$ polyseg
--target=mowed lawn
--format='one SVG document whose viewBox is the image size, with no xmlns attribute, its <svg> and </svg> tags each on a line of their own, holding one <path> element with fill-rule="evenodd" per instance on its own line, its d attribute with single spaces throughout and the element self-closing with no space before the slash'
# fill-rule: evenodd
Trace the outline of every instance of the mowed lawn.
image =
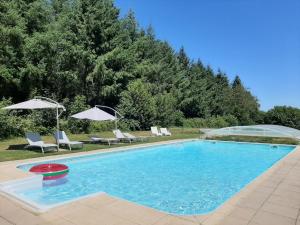
<svg viewBox="0 0 300 225">
<path fill-rule="evenodd" d="M 106 144 L 100 144 L 90 143 L 90 138 L 88 137 L 92 134 L 68 134 L 69 139 L 84 142 L 84 147 L 80 149 L 73 149 L 70 151 L 66 148 L 61 147 L 59 152 L 55 151 L 48 151 L 43 155 L 40 148 L 36 148 L 24 149 L 27 144 L 25 138 L 21 137 L 13 138 L 4 140 L 0 140 L 0 162 L 5 161 L 23 159 L 39 157 L 54 155 L 67 154 L 76 152 L 97 150 L 123 146 L 131 146 L 141 144 L 157 142 L 170 140 L 181 139 L 198 138 L 202 135 L 198 128 L 174 128 L 170 130 L 173 136 L 154 137 L 150 137 L 151 135 L 150 131 L 143 131 L 129 132 L 136 136 L 150 136 L 147 140 L 142 142 L 124 143 L 112 144 L 110 147 Z M 102 132 L 100 133 L 92 133 L 101 137 L 110 138 L 114 138 L 113 132 Z M 53 136 L 43 136 L 42 139 L 47 143 L 55 143 L 55 140 Z"/>
<path fill-rule="evenodd" d="M 172 128 L 170 129 L 172 136 L 155 137 L 151 137 L 150 131 L 141 131 L 129 132 L 136 136 L 148 136 L 149 138 L 143 142 L 123 143 L 112 144 L 111 146 L 102 143 L 96 144 L 90 142 L 90 138 L 91 134 L 68 134 L 70 140 L 82 141 L 84 144 L 83 148 L 75 148 L 70 151 L 65 147 L 61 147 L 59 152 L 55 151 L 48 151 L 43 155 L 39 148 L 24 149 L 27 144 L 25 138 L 21 137 L 13 138 L 4 140 L 0 140 L 0 162 L 5 161 L 23 159 L 40 157 L 54 155 L 68 154 L 76 152 L 88 151 L 106 149 L 115 147 L 126 146 L 131 146 L 141 144 L 172 140 L 181 139 L 189 139 L 203 137 L 203 133 L 201 132 L 199 128 Z M 268 143 L 281 144 L 290 144 L 297 145 L 298 141 L 288 138 L 281 138 L 259 137 L 235 136 L 227 136 L 223 137 L 218 137 L 206 138 L 209 139 L 229 141 L 252 142 Z M 114 138 L 113 132 L 101 132 L 99 133 L 92 133 L 101 137 L 110 138 Z M 43 136 L 42 139 L 47 143 L 55 143 L 54 136 Z"/>
</svg>

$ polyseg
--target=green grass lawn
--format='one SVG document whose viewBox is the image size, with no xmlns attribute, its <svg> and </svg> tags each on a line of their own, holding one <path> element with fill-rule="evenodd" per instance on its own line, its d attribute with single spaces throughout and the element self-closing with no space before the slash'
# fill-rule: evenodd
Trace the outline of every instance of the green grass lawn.
<svg viewBox="0 0 300 225">
<path fill-rule="evenodd" d="M 27 150 L 24 148 L 27 144 L 25 138 L 20 137 L 16 138 L 8 139 L 0 141 L 0 162 L 5 161 L 23 159 L 39 157 L 45 156 L 56 155 L 68 154 L 76 152 L 97 150 L 110 148 L 122 146 L 131 146 L 141 144 L 157 142 L 170 140 L 181 139 L 198 138 L 202 135 L 198 128 L 171 128 L 172 136 L 162 137 L 152 137 L 147 140 L 143 142 L 127 143 L 120 143 L 109 146 L 106 144 L 99 144 L 89 143 L 89 134 L 67 134 L 71 140 L 82 141 L 84 142 L 84 148 L 80 149 L 74 149 L 71 151 L 65 148 L 61 148 L 59 152 L 53 151 L 48 151 L 43 155 L 40 149 L 31 149 Z M 222 137 L 218 137 L 206 138 L 209 139 L 229 141 L 251 142 L 282 144 L 291 144 L 295 145 L 299 142 L 293 139 L 285 138 L 257 137 L 240 136 L 226 136 Z M 137 131 L 131 133 L 137 136 L 150 136 L 150 131 Z M 107 137 L 114 138 L 112 132 L 103 132 L 99 133 L 94 133 L 102 137 Z M 50 136 L 43 136 L 42 138 L 45 142 L 50 143 L 55 143 L 54 137 Z"/>
<path fill-rule="evenodd" d="M 30 149 L 26 150 L 25 147 L 27 143 L 25 139 L 21 137 L 4 140 L 0 141 L 0 162 L 5 161 L 23 159 L 54 155 L 58 155 L 84 151 L 89 151 L 116 147 L 149 143 L 163 141 L 179 139 L 198 138 L 200 137 L 200 133 L 199 129 L 195 128 L 171 128 L 172 136 L 156 137 L 152 137 L 143 142 L 127 143 L 120 143 L 109 146 L 106 144 L 99 144 L 89 143 L 89 134 L 68 134 L 70 140 L 83 141 L 85 146 L 81 149 L 73 149 L 70 151 L 65 148 L 61 148 L 62 151 L 57 152 L 55 151 L 49 151 L 42 155 L 40 148 L 34 149 Z M 151 136 L 150 131 L 139 131 L 135 132 L 130 132 L 137 136 Z M 112 132 L 103 132 L 99 133 L 94 133 L 102 137 L 107 137 L 114 138 Z M 55 143 L 54 137 L 50 136 L 43 136 L 42 139 L 47 143 Z"/>
</svg>

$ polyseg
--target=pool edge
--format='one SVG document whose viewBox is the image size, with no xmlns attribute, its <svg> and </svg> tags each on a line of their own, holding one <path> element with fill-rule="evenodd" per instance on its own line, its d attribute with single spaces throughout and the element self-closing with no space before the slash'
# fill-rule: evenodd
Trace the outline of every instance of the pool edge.
<svg viewBox="0 0 300 225">
<path fill-rule="evenodd" d="M 51 160 L 55 160 L 71 158 L 84 156 L 89 155 L 94 155 L 108 153 L 120 152 L 137 149 L 141 149 L 146 148 L 152 146 L 156 146 L 170 144 L 174 144 L 183 142 L 194 141 L 200 140 L 209 142 L 213 141 L 220 142 L 231 142 L 245 144 L 254 144 L 271 145 L 268 143 L 238 142 L 228 141 L 208 140 L 198 139 L 183 139 L 179 140 L 175 140 L 163 142 L 150 143 L 132 146 L 120 147 L 104 150 L 96 150 L 92 152 L 86 152 L 74 153 L 70 155 L 66 156 L 49 156 L 45 159 L 41 160 L 41 158 L 36 159 L 32 159 L 22 160 L 27 162 L 17 163 L 21 160 L 11 161 L 11 165 L 13 161 L 16 169 L 21 170 L 16 167 L 26 164 L 28 164 L 48 161 Z M 205 216 L 224 211 L 223 207 L 224 208 L 230 206 L 248 193 L 252 191 L 275 170 L 284 161 L 289 157 L 295 152 L 300 149 L 300 145 L 289 145 L 281 144 L 284 146 L 291 146 L 296 147 L 282 158 L 276 162 L 269 168 L 261 174 L 254 179 L 244 187 L 236 193 L 215 209 L 208 213 L 202 214 L 189 215 L 185 215 L 175 214 L 169 213 L 155 209 L 154 210 L 170 215 L 182 217 L 187 218 L 195 216 Z M 13 196 L 7 195 L 10 199 L 14 200 L 28 209 L 34 213 L 42 213 L 57 207 L 68 204 L 72 202 L 79 201 L 86 198 L 93 197 L 93 195 L 99 195 L 104 193 L 102 192 L 98 192 L 93 194 L 84 196 L 51 206 L 52 207 L 46 207 L 46 210 L 38 210 L 34 207 L 30 207 L 30 205 Z M 134 202 L 130 202 L 136 205 L 145 207 L 150 209 L 154 209 Z M 119 199 L 124 201 L 129 202 L 128 200 L 119 198 Z M 33 175 L 27 172 L 28 177 Z M 1 194 L 8 194 L 5 192 L 1 191 Z M 105 193 L 113 198 L 117 198 L 106 193 Z M 0 179 L 0 181 L 0 186 L 2 183 Z M 13 179 L 9 181 L 17 180 Z M 1 162 L 0 167 L 1 169 Z"/>
</svg>

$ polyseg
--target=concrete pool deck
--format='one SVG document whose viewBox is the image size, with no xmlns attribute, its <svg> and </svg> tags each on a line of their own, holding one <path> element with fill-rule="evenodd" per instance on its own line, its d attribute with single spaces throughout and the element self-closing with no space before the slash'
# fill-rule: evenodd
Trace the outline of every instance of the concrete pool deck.
<svg viewBox="0 0 300 225">
<path fill-rule="evenodd" d="M 19 202 L 0 191 L 0 225 L 9 225 L 13 224 L 20 225 L 98 225 L 202 225 L 300 225 L 300 147 L 298 147 L 253 181 L 212 213 L 204 215 L 194 216 L 178 216 L 169 214 L 162 212 L 105 194 L 101 194 L 82 199 L 57 207 L 43 213 L 38 213 L 34 212 L 24 204 Z M 4 162 L 0 163 L 0 183 L 7 181 L 21 178 L 25 178 L 32 175 L 16 168 L 17 164 L 28 163 L 59 158 L 63 158 L 63 155 L 32 159 Z M 70 157 L 103 152 L 119 151 L 121 149 L 130 149 L 144 146 L 182 142 L 183 140 L 178 141 L 172 141 L 139 145 L 132 147 L 123 147 L 105 150 L 78 153 L 74 153 L 65 157 Z"/>
</svg>

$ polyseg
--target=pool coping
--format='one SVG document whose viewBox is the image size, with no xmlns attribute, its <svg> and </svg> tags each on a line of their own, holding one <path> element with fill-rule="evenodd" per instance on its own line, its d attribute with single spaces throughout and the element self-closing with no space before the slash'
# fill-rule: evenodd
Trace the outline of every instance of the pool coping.
<svg viewBox="0 0 300 225">
<path fill-rule="evenodd" d="M 209 222 L 213 218 L 223 217 L 227 215 L 235 207 L 237 202 L 255 190 L 261 183 L 267 179 L 283 165 L 288 159 L 292 159 L 293 155 L 300 152 L 300 146 L 291 145 L 287 145 L 283 144 L 285 146 L 294 146 L 295 148 L 285 156 L 276 162 L 269 168 L 236 193 L 217 208 L 212 212 L 207 214 L 203 214 L 191 216 L 182 216 L 161 212 L 167 215 L 178 217 L 183 217 L 189 220 L 195 220 L 196 217 L 198 222 L 200 217 L 204 225 L 205 220 Z M 71 155 L 65 156 L 60 155 L 56 156 L 48 156 L 43 158 L 39 158 L 20 160 L 5 162 L 0 162 L 0 172 L 2 167 L 6 171 L 13 169 L 13 174 L 4 178 L 4 180 L 0 175 L 0 182 L 5 181 L 28 177 L 33 175 L 23 171 L 20 173 L 21 170 L 17 168 L 17 166 L 27 164 L 46 161 L 53 160 L 68 158 L 79 157 L 83 155 L 91 155 L 104 153 L 117 152 L 131 150 L 139 148 L 145 148 L 151 146 L 163 145 L 168 144 L 174 144 L 182 142 L 197 140 L 202 140 L 200 139 L 182 139 L 180 140 L 176 140 L 160 142 L 153 143 L 141 144 L 133 146 L 120 147 L 103 150 L 97 150 L 89 152 L 72 153 Z M 246 144 L 244 143 L 257 144 L 270 144 L 268 143 L 239 142 L 235 142 L 237 143 Z M 216 142 L 232 142 L 230 141 L 206 140 L 204 141 Z M 21 203 L 24 208 L 28 209 L 28 207 Z M 134 203 L 133 204 L 143 207 L 144 206 Z M 16 200 L 8 196 L 12 201 Z M 92 196 L 83 196 L 88 198 Z M 81 200 L 77 198 L 76 202 Z M 66 203 L 62 205 L 67 205 L 70 203 Z M 279 143 L 274 145 L 280 145 Z M 101 193 L 97 193 L 98 196 Z M 123 200 L 126 202 L 128 200 Z M 114 196 L 111 197 L 115 198 Z"/>
</svg>

